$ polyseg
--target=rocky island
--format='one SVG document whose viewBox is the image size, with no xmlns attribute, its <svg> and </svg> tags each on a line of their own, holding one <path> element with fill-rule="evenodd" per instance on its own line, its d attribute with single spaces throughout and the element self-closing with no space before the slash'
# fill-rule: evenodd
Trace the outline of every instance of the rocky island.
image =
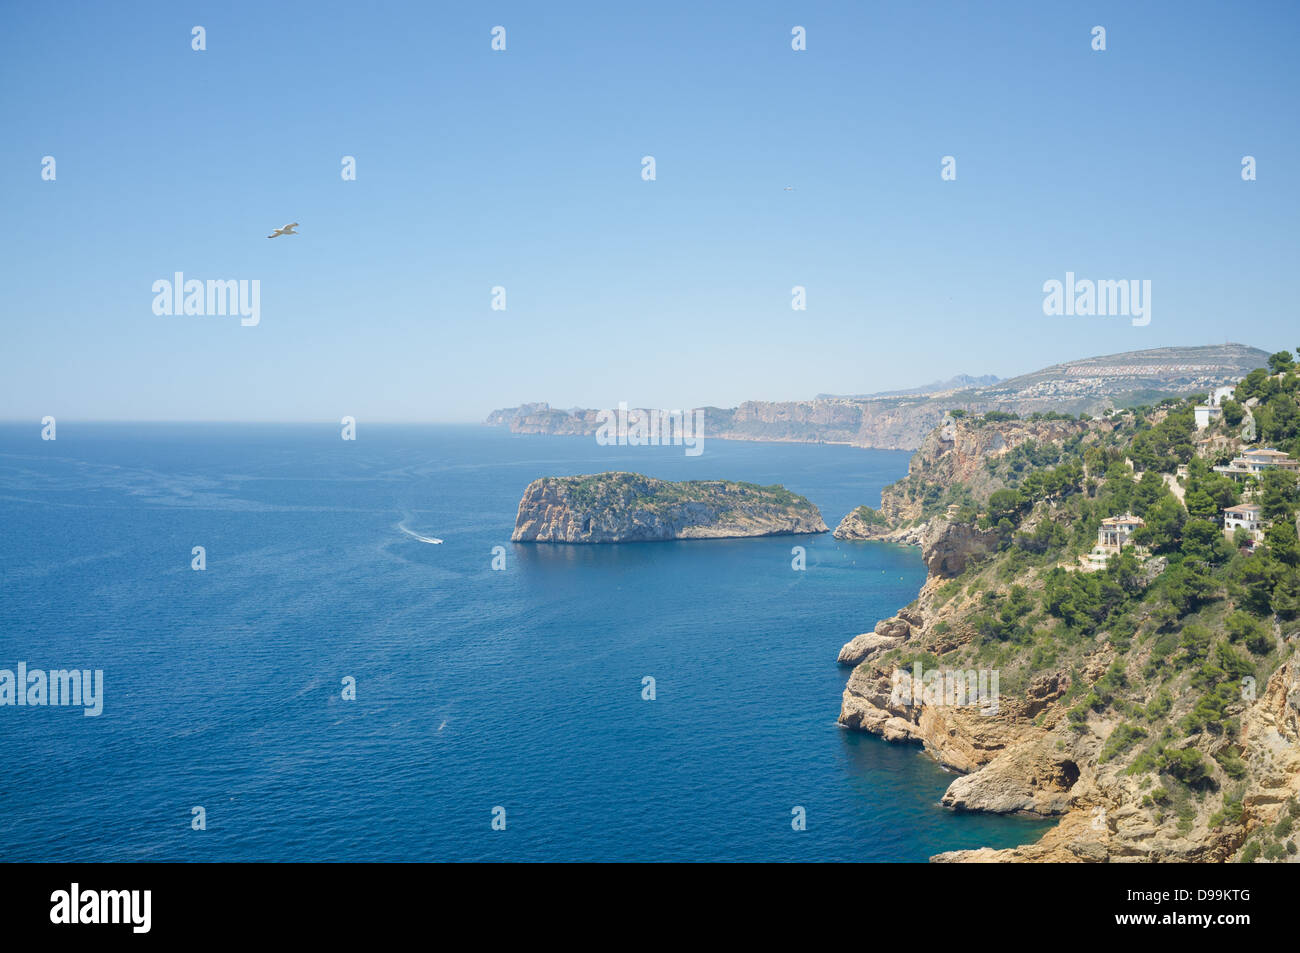
<svg viewBox="0 0 1300 953">
<path fill-rule="evenodd" d="M 821 533 L 828 530 L 816 505 L 779 485 L 767 486 L 723 480 L 671 482 L 624 471 L 591 475 L 539 478 L 528 485 L 520 502 L 512 541 L 571 543 L 610 543 L 688 539 L 711 539 Z"/>
</svg>

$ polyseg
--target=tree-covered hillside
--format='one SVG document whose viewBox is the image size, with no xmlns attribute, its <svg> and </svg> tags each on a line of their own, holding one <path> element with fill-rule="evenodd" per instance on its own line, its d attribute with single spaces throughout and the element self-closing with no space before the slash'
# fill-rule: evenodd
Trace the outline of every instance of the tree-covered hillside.
<svg viewBox="0 0 1300 953">
<path fill-rule="evenodd" d="M 1056 749 L 1089 758 L 1098 788 L 1123 802 L 1126 789 L 1143 823 L 1164 837 L 1216 844 L 1220 856 L 1279 860 L 1296 855 L 1294 793 L 1277 818 L 1250 805 L 1272 755 L 1245 744 L 1243 720 L 1251 718 L 1264 687 L 1300 644 L 1300 491 L 1295 473 L 1277 470 L 1242 480 L 1213 471 L 1246 449 L 1268 445 L 1300 456 L 1300 386 L 1290 353 L 1283 352 L 1241 382 L 1216 423 L 1197 432 L 1193 410 L 1206 394 L 1110 413 L 1050 442 L 1029 440 L 987 455 L 979 483 L 989 491 L 971 493 L 972 481 L 942 487 L 917 470 L 885 495 L 923 492 L 924 519 L 968 526 L 984 547 L 954 579 L 933 578 L 913 610 L 927 618 L 908 639 L 863 663 L 878 673 L 913 667 L 998 671 L 1003 697 L 1020 698 L 1046 678 L 1061 689 L 1048 706 L 1026 704 L 1035 725 L 1052 730 Z M 1088 561 L 1104 519 L 1137 516 L 1142 523 L 1121 550 Z M 1258 542 L 1246 530 L 1224 533 L 1224 509 L 1242 503 L 1258 504 L 1264 529 Z M 968 417 L 961 427 L 1005 426 L 1002 421 Z"/>
</svg>

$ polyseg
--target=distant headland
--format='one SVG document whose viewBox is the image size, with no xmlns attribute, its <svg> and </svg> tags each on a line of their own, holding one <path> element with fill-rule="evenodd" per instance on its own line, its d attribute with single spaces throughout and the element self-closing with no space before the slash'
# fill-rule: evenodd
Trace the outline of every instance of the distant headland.
<svg viewBox="0 0 1300 953">
<path fill-rule="evenodd" d="M 956 376 L 950 389 L 930 390 L 943 384 L 928 385 L 918 393 L 896 392 L 854 397 L 821 396 L 807 401 L 746 401 L 734 408 L 704 407 L 691 410 L 698 420 L 694 432 L 715 439 L 846 444 L 866 448 L 916 450 L 951 409 L 974 415 L 995 412 L 1025 416 L 1046 412 L 1099 416 L 1109 410 L 1154 403 L 1165 397 L 1213 390 L 1239 381 L 1252 370 L 1266 366 L 1269 353 L 1246 345 L 1231 343 L 1205 346 L 1156 348 L 1074 360 L 1015 377 L 974 386 L 990 378 Z M 507 427 L 516 434 L 595 435 L 609 411 L 553 408 L 545 402 L 495 410 L 486 419 L 486 425 Z M 632 410 L 633 419 L 647 410 Z"/>
</svg>

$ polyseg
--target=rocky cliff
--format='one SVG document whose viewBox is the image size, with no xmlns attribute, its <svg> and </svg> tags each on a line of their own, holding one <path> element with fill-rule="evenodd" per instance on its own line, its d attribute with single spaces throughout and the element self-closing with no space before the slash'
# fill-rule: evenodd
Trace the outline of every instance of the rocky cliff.
<svg viewBox="0 0 1300 953">
<path fill-rule="evenodd" d="M 616 472 L 574 477 L 551 477 L 535 480 L 527 487 L 520 502 L 512 541 L 575 543 L 610 543 L 681 539 L 709 539 L 827 532 L 817 506 L 780 486 L 764 486 L 730 481 L 705 481 L 669 482 L 631 473 Z"/>
<path fill-rule="evenodd" d="M 1039 717 L 1071 687 L 1068 675 L 1036 675 L 1020 697 L 1000 694 L 995 713 L 978 706 L 914 703 L 909 668 L 899 666 L 899 655 L 915 654 L 937 659 L 970 642 L 972 634 L 963 620 L 970 607 L 963 599 L 946 603 L 934 597 L 944 580 L 932 575 L 917 602 L 890 619 L 878 623 L 874 632 L 856 637 L 841 650 L 839 662 L 855 666 L 845 690 L 839 720 L 847 727 L 876 734 L 888 740 L 919 742 L 942 765 L 967 774 L 951 783 L 942 803 L 957 809 L 1053 816 L 1067 810 L 1066 795 L 1078 779 L 1079 759 L 1071 749 L 1057 749 L 1049 736 L 1053 724 Z"/>
<path fill-rule="evenodd" d="M 1038 842 L 1006 850 L 958 850 L 931 858 L 941 862 L 1297 861 L 1295 829 L 1300 820 L 1300 550 L 1291 517 L 1278 519 L 1261 551 L 1249 553 L 1226 543 L 1209 491 L 1230 491 L 1193 457 L 1191 402 L 1176 403 L 1103 420 L 982 421 L 951 419 L 924 441 L 906 478 L 885 491 L 880 510 L 855 511 L 840 527 L 876 539 L 914 521 L 928 576 L 916 602 L 841 647 L 839 662 L 853 667 L 841 701 L 840 721 L 845 727 L 920 746 L 960 775 L 943 795 L 952 810 L 1028 814 L 1059 820 Z M 1092 546 L 1101 518 L 1130 509 L 1168 520 L 1150 540 L 1153 552 L 1117 558 L 1098 572 L 1080 572 L 1079 556 Z M 1150 458 L 1172 470 L 1182 459 L 1188 476 L 1148 481 L 1133 472 L 1129 460 L 1166 444 L 1170 459 Z M 993 697 L 971 691 L 988 677 Z M 1278 387 L 1296 387 L 1279 375 Z"/>
<path fill-rule="evenodd" d="M 844 692 L 839 720 L 848 728 L 874 733 L 889 741 L 917 743 L 942 764 L 958 772 L 941 801 L 953 810 L 1024 814 L 1061 819 L 1036 843 L 1005 850 L 985 849 L 947 852 L 932 859 L 942 862 L 1223 861 L 1236 857 L 1251 833 L 1281 831 L 1285 842 L 1300 796 L 1300 685 L 1294 660 L 1277 669 L 1260 698 L 1237 706 L 1238 736 L 1205 736 L 1175 742 L 1201 754 L 1207 762 L 1238 763 L 1239 782 L 1224 780 L 1218 797 L 1170 798 L 1171 784 L 1162 785 L 1130 770 L 1132 762 L 1105 756 L 1109 740 L 1120 723 L 1113 713 L 1093 714 L 1079 724 L 1067 717 L 1078 698 L 1105 677 L 1115 655 L 1101 639 L 1073 677 L 1065 665 L 1026 676 L 1022 689 L 1002 692 L 994 714 L 975 706 L 914 703 L 914 695 L 897 689 L 900 659 L 909 655 L 938 659 L 975 640 L 970 624 L 976 599 L 942 600 L 944 579 L 932 576 L 915 605 L 844 645 L 839 662 L 855 666 Z M 1239 785 L 1228 810 L 1220 796 L 1230 783 Z M 1176 703 L 1173 715 L 1192 707 Z M 908 687 L 906 667 L 900 681 Z"/>
<path fill-rule="evenodd" d="M 993 492 L 1008 485 L 1004 474 L 998 472 L 998 463 L 1021 447 L 1031 447 L 1039 458 L 1057 453 L 1070 441 L 1092 442 L 1115 429 L 1109 420 L 1087 421 L 1049 418 L 988 421 L 982 418 L 949 414 L 925 437 L 909 463 L 908 476 L 884 489 L 878 511 L 864 505 L 846 515 L 835 529 L 836 538 L 851 540 L 876 540 L 920 545 L 927 521 L 968 505 L 976 505 L 987 500 Z"/>
<path fill-rule="evenodd" d="M 1214 810 L 1215 804 L 1191 803 L 1176 823 L 1163 823 L 1150 788 L 1144 788 L 1119 765 L 1097 765 L 1097 745 L 1075 744 L 1069 755 L 1084 767 L 1080 777 L 1050 804 L 1052 813 L 1062 814 L 1060 822 L 1036 843 L 1003 850 L 982 849 L 945 852 L 931 859 L 937 862 L 1223 862 L 1241 858 L 1242 848 L 1250 834 L 1263 831 L 1286 840 L 1300 816 L 1300 685 L 1294 660 L 1275 671 L 1263 696 L 1243 712 L 1241 740 L 1220 743 L 1239 757 L 1246 778 L 1232 814 Z M 1061 755 L 1061 745 L 1074 733 L 1061 731 L 1057 729 L 1027 740 L 1024 752 L 1014 752 L 974 774 L 956 780 L 944 798 L 945 805 L 986 810 L 999 785 L 1007 791 L 1005 801 L 992 807 L 1008 806 L 1034 788 L 1039 789 L 1032 760 Z M 1294 860 L 1296 855 L 1283 853 L 1278 859 Z"/>
<path fill-rule="evenodd" d="M 881 512 L 866 506 L 861 506 L 842 517 L 833 534 L 835 538 L 845 540 L 893 542 L 908 545 L 920 545 L 924 524 L 905 522 L 900 525 L 895 525 L 882 516 Z"/>
<path fill-rule="evenodd" d="M 1095 573 L 1079 573 L 1078 553 L 1092 545 L 1099 519 L 1132 505 L 1136 476 L 1125 462 L 1137 442 L 1174 428 L 1191 404 L 1102 420 L 982 423 L 952 418 L 924 441 L 905 480 L 886 490 L 881 509 L 849 514 L 839 528 L 867 538 L 885 538 L 913 520 L 929 575 L 916 601 L 843 645 L 838 662 L 854 667 L 844 690 L 839 719 L 845 727 L 923 746 L 937 761 L 959 773 L 941 799 L 952 810 L 1026 814 L 1059 820 L 1038 842 L 1006 850 L 954 851 L 934 856 L 935 862 L 1300 860 L 1293 831 L 1300 820 L 1300 621 L 1293 593 L 1300 592 L 1300 566 L 1290 525 L 1280 520 L 1272 554 L 1200 547 L 1199 539 L 1222 538 L 1222 529 L 1200 515 L 1203 534 L 1183 534 L 1183 497 L 1148 482 L 1151 512 L 1174 513 L 1156 553 Z M 988 675 L 995 699 L 945 694 L 944 674 L 962 690 Z M 1235 581 L 1258 578 L 1277 588 L 1252 593 Z M 1005 504 L 1007 517 L 989 520 L 990 500 Z M 996 500 L 995 491 L 1015 487 L 1014 499 Z M 1204 467 L 1188 479 L 1213 482 Z"/>
</svg>

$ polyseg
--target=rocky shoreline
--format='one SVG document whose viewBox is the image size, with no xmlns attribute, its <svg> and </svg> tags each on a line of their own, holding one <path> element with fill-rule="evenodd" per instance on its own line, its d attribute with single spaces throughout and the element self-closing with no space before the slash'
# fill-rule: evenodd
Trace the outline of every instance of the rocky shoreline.
<svg viewBox="0 0 1300 953">
<path fill-rule="evenodd" d="M 1122 723 L 1113 714 L 1089 715 L 1079 724 L 1077 702 L 1112 672 L 1117 653 L 1105 631 L 1090 641 L 1078 668 L 1039 663 L 990 710 L 971 705 L 933 704 L 898 689 L 912 659 L 924 658 L 932 668 L 948 653 L 979 643 L 978 620 L 993 593 L 1003 595 L 1012 582 L 1033 588 L 1042 584 L 1025 574 L 1003 582 L 989 572 L 975 580 L 965 571 L 997 555 L 997 533 L 945 515 L 926 514 L 921 502 L 932 485 L 946 492 L 976 483 L 984 501 L 997 485 L 984 461 L 1005 455 L 1027 441 L 1078 440 L 1080 424 L 1063 421 L 975 426 L 949 419 L 923 442 L 905 479 L 885 490 L 880 512 L 863 507 L 845 516 L 835 531 L 836 538 L 900 542 L 919 545 L 929 574 L 915 601 L 841 647 L 838 663 L 854 667 L 843 692 L 839 724 L 892 741 L 919 744 L 940 764 L 958 773 L 942 797 L 942 805 L 953 810 L 1054 818 L 1059 822 L 1036 842 L 1012 848 L 948 851 L 930 858 L 935 862 L 1222 862 L 1234 859 L 1254 832 L 1283 825 L 1300 797 L 1300 662 L 1294 658 L 1280 665 L 1260 688 L 1259 697 L 1234 709 L 1240 728 L 1213 741 L 1200 754 L 1241 762 L 1240 815 L 1225 816 L 1210 799 L 1185 801 L 1176 816 L 1161 808 L 1160 790 L 1103 749 Z M 1171 746 L 1191 747 L 1194 740 L 1173 738 Z"/>
</svg>

